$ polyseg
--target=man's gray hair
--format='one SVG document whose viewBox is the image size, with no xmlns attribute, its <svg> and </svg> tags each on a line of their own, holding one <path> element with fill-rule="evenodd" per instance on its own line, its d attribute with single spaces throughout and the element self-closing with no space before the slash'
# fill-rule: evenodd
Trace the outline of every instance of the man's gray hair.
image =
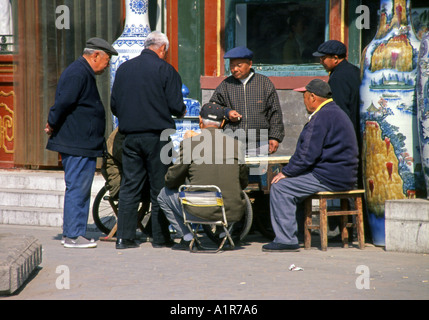
<svg viewBox="0 0 429 320">
<path fill-rule="evenodd" d="M 88 48 L 84 48 L 83 53 L 83 55 L 91 55 L 96 52 L 101 52 L 106 53 L 102 50 L 100 50 Z"/>
<path fill-rule="evenodd" d="M 165 44 L 166 46 L 166 51 L 168 51 L 169 47 L 169 41 L 167 36 L 163 33 L 159 31 L 152 31 L 147 37 L 145 43 L 145 48 L 149 48 L 152 46 L 156 48 L 157 49 L 161 47 L 161 46 Z"/>
</svg>

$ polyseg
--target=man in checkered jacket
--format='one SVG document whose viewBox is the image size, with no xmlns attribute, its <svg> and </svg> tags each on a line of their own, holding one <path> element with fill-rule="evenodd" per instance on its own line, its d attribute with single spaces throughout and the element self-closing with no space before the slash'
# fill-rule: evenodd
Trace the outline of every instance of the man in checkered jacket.
<svg viewBox="0 0 429 320">
<path fill-rule="evenodd" d="M 269 153 L 271 154 L 276 152 L 285 135 L 284 130 L 283 117 L 278 96 L 275 88 L 272 82 L 264 75 L 255 73 L 252 67 L 253 52 L 244 47 L 236 47 L 225 54 L 224 59 L 230 59 L 230 68 L 232 75 L 224 80 L 216 89 L 210 101 L 219 104 L 225 108 L 225 116 L 228 120 L 224 128 L 227 132 L 229 128 L 234 133 L 239 131 L 247 136 L 247 148 L 248 154 L 250 149 L 257 149 L 256 153 Z"/>
</svg>

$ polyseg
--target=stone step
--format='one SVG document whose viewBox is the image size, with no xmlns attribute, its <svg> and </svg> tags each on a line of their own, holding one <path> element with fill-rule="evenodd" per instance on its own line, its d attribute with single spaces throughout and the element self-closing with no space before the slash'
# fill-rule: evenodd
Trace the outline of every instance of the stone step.
<svg viewBox="0 0 429 320">
<path fill-rule="evenodd" d="M 13 225 L 41 226 L 46 227 L 62 227 L 63 223 L 63 209 L 48 208 L 26 207 L 16 207 L 0 206 L 0 224 Z M 88 231 L 97 231 L 98 229 L 95 225 L 92 216 L 92 206 L 91 204 L 88 220 L 88 225 L 87 227 Z"/>
<path fill-rule="evenodd" d="M 64 191 L 65 187 L 64 180 L 64 173 L 59 171 L 43 171 L 17 170 L 0 170 L 0 188 L 5 189 L 15 189 L 57 191 Z"/>
<path fill-rule="evenodd" d="M 43 190 L 29 189 L 0 189 L 0 203 L 2 206 L 29 207 L 52 208 L 62 208 L 64 200 L 64 191 Z"/>
<path fill-rule="evenodd" d="M 63 210 L 65 186 L 63 171 L 43 171 L 21 170 L 0 170 L 0 224 L 31 225 L 38 226 L 61 227 L 63 222 Z M 92 205 L 96 195 L 106 182 L 100 173 L 96 173 L 92 187 L 92 191 L 90 211 L 88 223 L 89 230 L 93 224 L 92 215 Z"/>
<path fill-rule="evenodd" d="M 43 190 L 50 191 L 59 191 L 64 192 L 65 188 L 64 176 L 64 172 L 60 171 L 44 171 L 22 170 L 0 170 L 0 188 L 5 189 Z M 94 179 L 92 189 L 92 193 L 97 193 L 106 182 L 100 173 L 96 173 Z"/>
</svg>

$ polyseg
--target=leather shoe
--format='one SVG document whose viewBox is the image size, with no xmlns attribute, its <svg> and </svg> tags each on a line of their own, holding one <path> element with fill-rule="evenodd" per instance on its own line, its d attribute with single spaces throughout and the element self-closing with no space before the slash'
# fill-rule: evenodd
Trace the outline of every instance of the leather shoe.
<svg viewBox="0 0 429 320">
<path fill-rule="evenodd" d="M 284 244 L 272 242 L 268 244 L 267 244 L 262 247 L 262 251 L 265 252 L 298 252 L 300 249 L 299 244 Z"/>
<path fill-rule="evenodd" d="M 152 242 L 152 247 L 155 248 L 170 248 L 176 243 L 173 241 L 166 241 L 168 242 L 160 243 Z"/>
<path fill-rule="evenodd" d="M 123 249 L 134 248 L 138 248 L 139 246 L 139 245 L 135 240 L 127 239 L 123 239 L 119 238 L 121 239 L 117 239 L 116 244 L 116 249 Z"/>
</svg>

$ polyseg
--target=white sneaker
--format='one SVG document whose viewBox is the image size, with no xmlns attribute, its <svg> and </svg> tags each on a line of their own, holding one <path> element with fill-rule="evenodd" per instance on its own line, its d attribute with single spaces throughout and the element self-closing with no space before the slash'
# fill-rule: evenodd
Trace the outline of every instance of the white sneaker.
<svg viewBox="0 0 429 320">
<path fill-rule="evenodd" d="M 79 238 L 73 239 L 69 238 L 65 238 L 64 243 L 64 247 L 67 248 L 93 248 L 97 247 L 97 244 L 94 239 L 89 240 L 81 236 L 77 237 Z"/>
</svg>

